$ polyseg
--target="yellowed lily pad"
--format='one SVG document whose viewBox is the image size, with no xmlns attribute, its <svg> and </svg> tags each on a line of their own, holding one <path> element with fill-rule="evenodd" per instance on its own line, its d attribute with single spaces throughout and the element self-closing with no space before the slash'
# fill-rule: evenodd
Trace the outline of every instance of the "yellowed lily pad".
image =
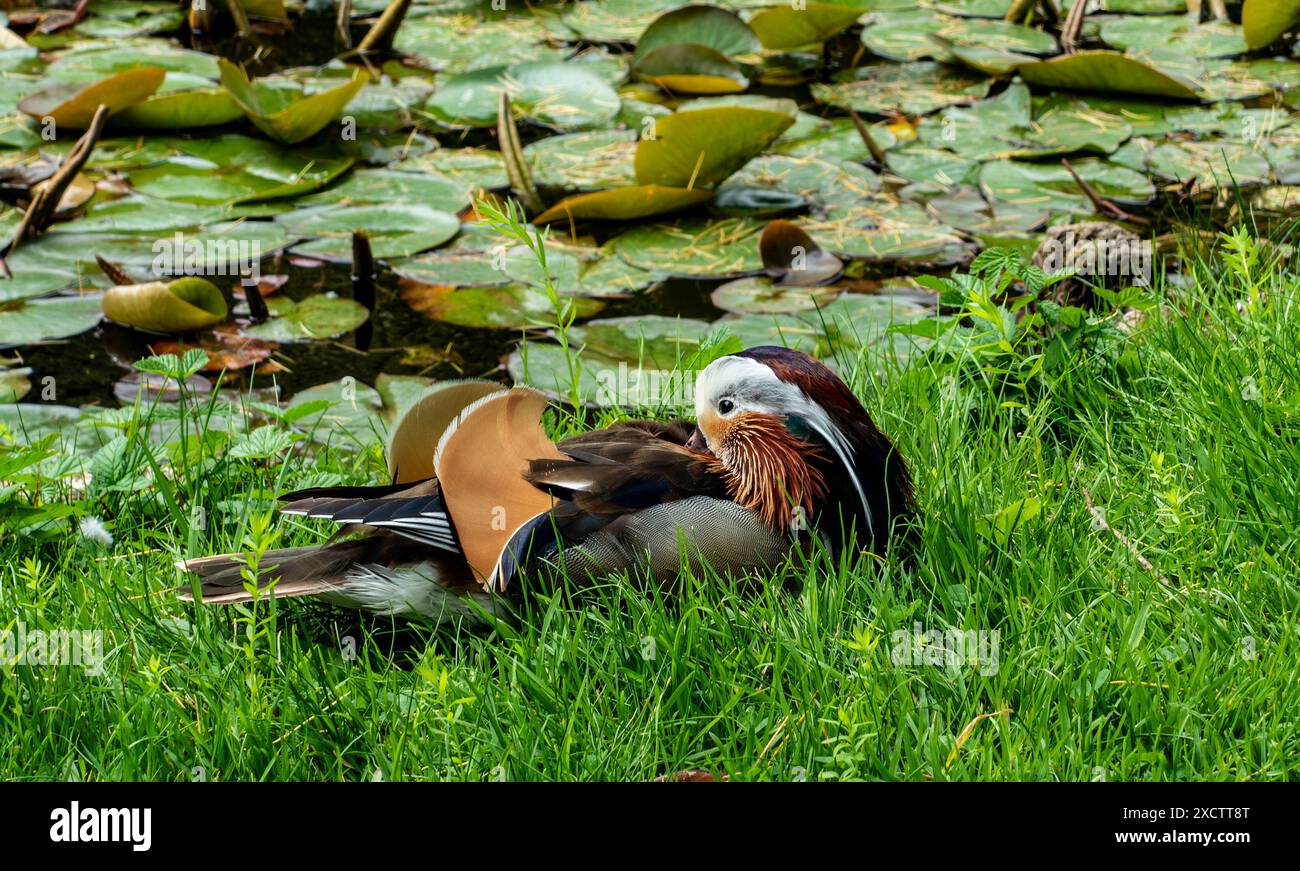
<svg viewBox="0 0 1300 871">
<path fill-rule="evenodd" d="M 219 62 L 222 84 L 236 101 L 252 123 L 273 139 L 286 144 L 298 143 L 316 134 L 334 119 L 365 85 L 369 78 L 365 70 L 357 70 L 349 81 L 330 89 L 306 96 L 288 89 L 259 89 L 239 68 L 223 58 Z"/>
<path fill-rule="evenodd" d="M 208 280 L 195 276 L 188 276 L 169 282 L 156 281 L 143 284 L 114 286 L 105 292 L 103 298 L 103 312 L 109 319 L 124 325 L 148 331 L 163 333 L 189 332 L 202 329 L 224 321 L 228 313 L 225 300 L 218 288 Z"/>
<path fill-rule="evenodd" d="M 542 224 L 568 219 L 629 220 L 660 215 L 682 210 L 710 199 L 713 194 L 710 190 L 680 188 L 657 185 L 639 185 L 571 196 L 557 203 L 535 218 L 533 223 Z"/>
<path fill-rule="evenodd" d="M 79 83 L 62 82 L 27 96 L 19 104 L 20 111 L 39 120 L 51 118 L 56 126 L 76 130 L 84 130 L 89 127 L 100 104 L 108 106 L 110 115 L 148 99 L 161 86 L 166 74 L 162 68 L 143 66 L 121 72 L 87 86 Z"/>
</svg>

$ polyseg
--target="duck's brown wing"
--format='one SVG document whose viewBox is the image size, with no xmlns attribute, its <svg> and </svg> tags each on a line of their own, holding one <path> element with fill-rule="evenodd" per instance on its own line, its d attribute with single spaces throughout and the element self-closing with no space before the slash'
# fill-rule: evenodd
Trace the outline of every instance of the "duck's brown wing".
<svg viewBox="0 0 1300 871">
<path fill-rule="evenodd" d="M 632 421 L 567 439 L 557 445 L 563 457 L 532 460 L 525 476 L 530 483 L 575 506 L 579 511 L 606 518 L 697 496 L 727 498 L 727 487 L 710 456 L 685 447 L 693 427 L 683 422 Z"/>
</svg>

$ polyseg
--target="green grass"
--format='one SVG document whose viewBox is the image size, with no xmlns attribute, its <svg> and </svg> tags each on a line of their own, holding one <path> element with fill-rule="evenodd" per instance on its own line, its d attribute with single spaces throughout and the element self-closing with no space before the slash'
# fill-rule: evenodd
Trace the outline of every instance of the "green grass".
<svg viewBox="0 0 1300 871">
<path fill-rule="evenodd" d="M 10 626 L 102 629 L 108 658 L 101 677 L 76 668 L 0 666 L 0 778 L 53 779 L 645 779 L 684 769 L 705 769 L 745 780 L 927 779 L 1140 780 L 1293 778 L 1300 755 L 1300 283 L 1257 264 L 1250 275 L 1220 259 L 1195 265 L 1185 288 L 1170 287 L 1117 357 L 1073 356 L 1014 408 L 983 379 L 943 380 L 952 373 L 925 362 L 855 386 L 912 463 L 924 516 L 916 560 L 830 565 L 824 556 L 753 592 L 717 578 L 689 578 L 663 596 L 614 581 L 587 590 L 525 578 L 517 618 L 494 629 L 397 627 L 301 602 L 262 602 L 251 608 L 195 608 L 174 600 L 176 556 L 321 541 L 324 529 L 271 515 L 269 497 L 280 489 L 325 481 L 369 482 L 383 478 L 378 446 L 233 460 L 217 427 L 184 447 L 188 460 L 160 493 L 153 464 L 134 441 L 114 468 L 133 469 L 118 489 L 108 475 L 76 504 L 113 525 L 114 548 L 6 533 L 0 548 L 0 613 Z M 893 632 L 922 628 L 998 631 L 998 665 L 893 665 Z M 71 501 L 67 479 L 45 487 L 47 502 Z M 193 504 L 208 506 L 204 529 L 190 523 Z M 140 413 L 120 416 L 126 434 L 141 429 Z"/>
</svg>

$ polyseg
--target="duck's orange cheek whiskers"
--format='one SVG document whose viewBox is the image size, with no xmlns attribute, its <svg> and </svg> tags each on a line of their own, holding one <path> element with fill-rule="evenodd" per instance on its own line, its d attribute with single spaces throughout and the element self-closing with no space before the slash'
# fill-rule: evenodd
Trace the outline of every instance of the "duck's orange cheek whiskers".
<svg viewBox="0 0 1300 871">
<path fill-rule="evenodd" d="M 724 422 L 724 433 L 719 442 L 719 465 L 727 477 L 733 498 L 739 504 L 757 511 L 770 526 L 784 529 L 793 517 L 795 505 L 811 513 L 817 500 L 825 494 L 825 483 L 820 474 L 807 461 L 815 452 L 815 448 L 791 434 L 779 417 L 763 414 L 745 414 Z"/>
<path fill-rule="evenodd" d="M 721 447 L 730 428 L 729 424 L 712 411 L 707 411 L 698 417 L 698 427 L 705 437 L 710 446 Z"/>
</svg>

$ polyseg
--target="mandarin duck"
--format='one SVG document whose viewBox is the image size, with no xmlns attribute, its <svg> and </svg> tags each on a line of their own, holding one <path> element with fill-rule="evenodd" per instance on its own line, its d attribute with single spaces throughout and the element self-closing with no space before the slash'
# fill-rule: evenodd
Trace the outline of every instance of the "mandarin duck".
<svg viewBox="0 0 1300 871">
<path fill-rule="evenodd" d="M 523 569 L 561 565 L 571 578 L 596 577 L 625 572 L 668 584 L 685 562 L 741 577 L 768 571 L 816 534 L 836 553 L 852 547 L 883 553 L 897 524 L 913 512 L 912 486 L 906 464 L 851 390 L 827 366 L 803 353 L 778 347 L 758 347 L 715 360 L 697 375 L 695 395 L 697 422 L 631 421 L 552 442 L 542 430 L 546 396 L 526 386 L 508 389 L 489 381 L 447 382 L 434 387 L 395 424 L 387 449 L 392 485 L 306 489 L 281 496 L 283 513 L 329 519 L 343 525 L 340 541 L 266 552 L 259 563 L 258 584 L 283 597 L 309 596 L 374 613 L 436 622 L 497 612 L 501 593 Z M 180 596 L 215 604 L 249 601 L 239 553 L 177 562 L 201 581 Z"/>
</svg>

